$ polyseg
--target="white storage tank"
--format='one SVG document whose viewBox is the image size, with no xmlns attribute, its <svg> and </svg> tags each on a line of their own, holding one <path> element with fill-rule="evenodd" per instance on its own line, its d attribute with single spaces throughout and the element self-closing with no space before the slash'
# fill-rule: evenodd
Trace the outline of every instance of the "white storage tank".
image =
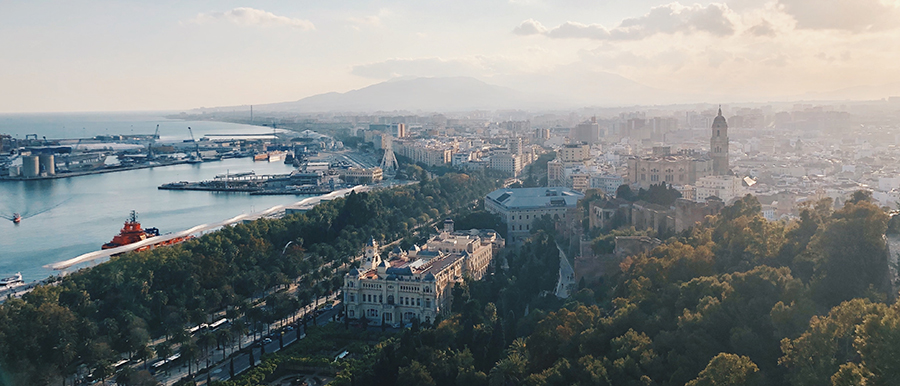
<svg viewBox="0 0 900 386">
<path fill-rule="evenodd" d="M 40 171 L 39 162 L 39 157 L 34 155 L 30 155 L 22 157 L 23 161 L 22 170 L 22 175 L 27 178 L 33 177 L 37 177 Z"/>
<path fill-rule="evenodd" d="M 45 173 L 49 176 L 55 175 L 55 156 L 51 154 L 44 154 L 39 156 L 39 164 L 41 173 Z"/>
</svg>

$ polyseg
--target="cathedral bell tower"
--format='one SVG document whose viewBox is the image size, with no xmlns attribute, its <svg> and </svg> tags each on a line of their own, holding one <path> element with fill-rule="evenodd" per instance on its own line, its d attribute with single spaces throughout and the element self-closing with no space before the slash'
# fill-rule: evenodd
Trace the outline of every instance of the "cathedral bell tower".
<svg viewBox="0 0 900 386">
<path fill-rule="evenodd" d="M 713 175 L 727 175 L 731 173 L 729 163 L 729 151 L 728 128 L 726 120 L 722 114 L 721 105 L 718 110 L 718 114 L 714 120 L 711 129 L 710 150 L 709 154 L 713 161 Z"/>
</svg>

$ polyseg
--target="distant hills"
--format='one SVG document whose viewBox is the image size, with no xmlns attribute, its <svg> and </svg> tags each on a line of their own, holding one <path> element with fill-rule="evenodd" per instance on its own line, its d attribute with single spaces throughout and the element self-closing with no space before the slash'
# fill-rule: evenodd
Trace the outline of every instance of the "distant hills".
<svg viewBox="0 0 900 386">
<path fill-rule="evenodd" d="M 606 73 L 590 76 L 574 73 L 555 76 L 528 75 L 495 79 L 512 87 L 493 85 L 472 77 L 427 77 L 394 79 L 342 93 L 332 92 L 310 96 L 296 101 L 253 105 L 254 111 L 307 113 L 320 112 L 367 112 L 403 110 L 408 111 L 444 112 L 452 111 L 514 109 L 545 109 L 576 108 L 588 106 L 655 103 L 663 93 L 620 76 Z M 205 112 L 248 110 L 249 105 L 197 109 Z"/>
<path fill-rule="evenodd" d="M 499 109 L 520 107 L 527 103 L 528 98 L 520 92 L 512 89 L 488 84 L 471 77 L 444 77 L 440 78 L 420 78 L 391 80 L 343 93 L 333 92 L 315 95 L 295 101 L 258 105 L 254 105 L 254 110 L 263 111 L 296 112 L 318 112 L 341 111 L 366 112 L 399 110 L 452 111 L 479 109 Z"/>
<path fill-rule="evenodd" d="M 692 95 L 656 89 L 614 74 L 574 68 L 559 68 L 552 73 L 499 76 L 490 80 L 502 85 L 490 84 L 472 77 L 427 77 L 394 79 L 342 93 L 332 92 L 310 96 L 296 101 L 252 105 L 255 112 L 312 113 L 331 112 L 366 113 L 393 111 L 403 111 L 416 113 L 516 109 L 539 110 L 574 109 L 585 107 L 615 107 L 641 105 L 665 105 L 704 102 L 708 101 L 749 102 L 753 99 L 732 95 Z M 796 100 L 872 100 L 900 94 L 900 82 L 876 86 L 862 86 L 821 93 L 812 93 L 779 99 L 783 101 Z M 203 112 L 228 112 L 249 110 L 249 105 L 196 109 Z"/>
</svg>

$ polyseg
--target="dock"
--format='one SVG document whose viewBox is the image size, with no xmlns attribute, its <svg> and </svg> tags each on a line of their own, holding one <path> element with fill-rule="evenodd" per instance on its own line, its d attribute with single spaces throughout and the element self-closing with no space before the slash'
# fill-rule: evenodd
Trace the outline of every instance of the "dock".
<svg viewBox="0 0 900 386">
<path fill-rule="evenodd" d="M 298 172 L 287 174 L 258 175 L 252 172 L 220 175 L 211 180 L 195 182 L 182 181 L 165 184 L 157 188 L 161 190 L 172 190 L 249 193 L 253 195 L 312 195 L 326 194 L 347 185 L 334 183 L 334 176 L 323 173 L 309 172 Z"/>
</svg>

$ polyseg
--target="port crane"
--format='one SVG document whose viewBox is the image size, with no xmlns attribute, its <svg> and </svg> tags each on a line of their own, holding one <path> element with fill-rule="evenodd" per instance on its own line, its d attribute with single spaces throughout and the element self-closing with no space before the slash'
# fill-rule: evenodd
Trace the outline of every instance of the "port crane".
<svg viewBox="0 0 900 386">
<path fill-rule="evenodd" d="M 156 140 L 159 139 L 159 124 L 156 125 L 156 130 L 153 136 L 150 140 L 148 144 L 148 159 L 154 159 L 153 149 L 152 147 L 155 143 Z"/>
<path fill-rule="evenodd" d="M 191 136 L 191 139 L 195 146 L 195 155 L 192 156 L 190 161 L 189 162 L 193 163 L 197 163 L 202 162 L 202 159 L 200 154 L 199 145 L 195 139 L 193 135 L 191 127 L 188 127 L 189 132 Z"/>
</svg>

